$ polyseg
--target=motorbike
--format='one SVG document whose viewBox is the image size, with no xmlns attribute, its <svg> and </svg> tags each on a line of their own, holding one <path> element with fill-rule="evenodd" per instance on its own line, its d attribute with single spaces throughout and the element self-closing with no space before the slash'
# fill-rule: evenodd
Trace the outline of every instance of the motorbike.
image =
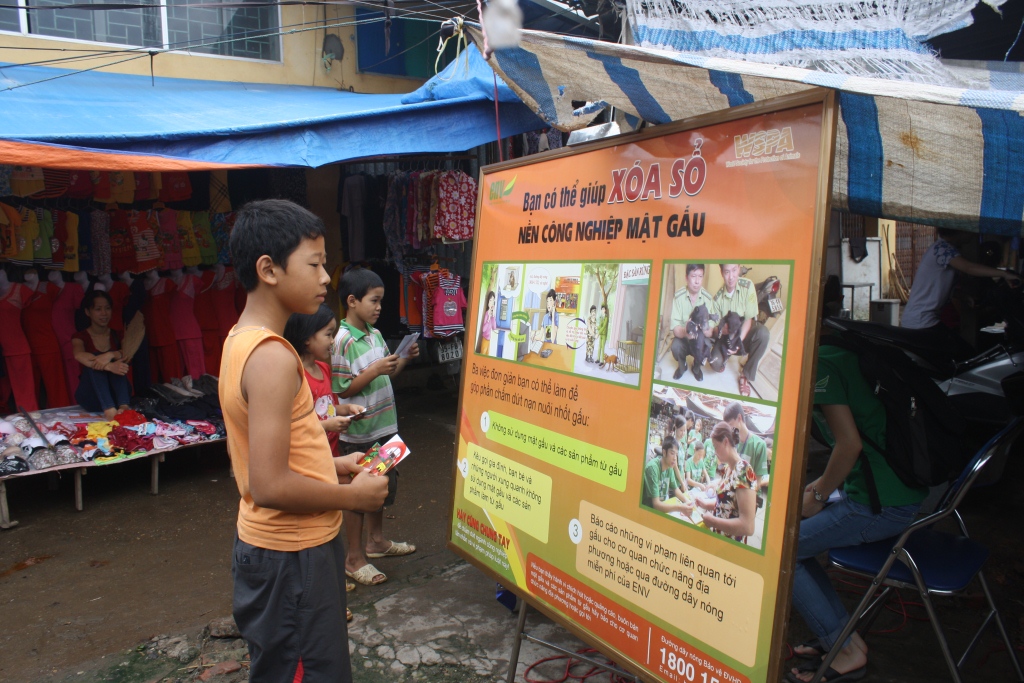
<svg viewBox="0 0 1024 683">
<path fill-rule="evenodd" d="M 953 357 L 948 346 L 935 343 L 934 338 L 918 331 L 877 323 L 827 317 L 824 324 L 840 331 L 849 331 L 875 341 L 899 348 L 930 376 L 949 398 L 952 406 L 962 414 L 969 424 L 977 426 L 980 434 L 988 433 L 1008 422 L 1016 411 L 1012 398 L 1020 392 L 1008 388 L 1019 386 L 1024 378 L 1024 299 L 1019 291 L 1003 286 L 996 289 L 986 303 L 1001 313 L 1005 323 L 1001 338 L 978 353 L 962 358 Z"/>
<path fill-rule="evenodd" d="M 784 311 L 784 304 L 780 296 L 781 284 L 778 278 L 774 276 L 770 276 L 755 286 L 758 306 L 758 322 L 764 324 L 768 318 L 775 318 Z"/>
</svg>

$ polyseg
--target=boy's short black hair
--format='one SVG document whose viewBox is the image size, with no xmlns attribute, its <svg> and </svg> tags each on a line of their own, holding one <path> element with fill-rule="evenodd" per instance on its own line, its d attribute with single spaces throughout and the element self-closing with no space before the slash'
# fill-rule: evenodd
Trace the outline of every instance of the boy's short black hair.
<svg viewBox="0 0 1024 683">
<path fill-rule="evenodd" d="M 332 321 L 336 321 L 335 313 L 325 304 L 321 304 L 317 312 L 313 314 L 307 314 L 293 313 L 289 318 L 284 329 L 283 336 L 295 349 L 302 357 L 306 352 L 306 342 L 320 330 L 328 326 Z"/>
<path fill-rule="evenodd" d="M 693 271 L 698 270 L 705 272 L 705 265 L 702 263 L 691 263 L 686 265 L 685 272 L 687 278 Z"/>
<path fill-rule="evenodd" d="M 591 312 L 596 312 L 597 308 L 596 305 L 592 305 L 589 310 Z"/>
<path fill-rule="evenodd" d="M 370 290 L 377 288 L 384 288 L 384 284 L 381 278 L 371 270 L 363 268 L 355 268 L 345 273 L 339 284 L 339 294 L 343 303 L 347 305 L 348 297 L 353 296 L 358 300 L 362 300 Z"/>
<path fill-rule="evenodd" d="M 304 239 L 314 239 L 325 236 L 325 227 L 321 219 L 308 210 L 291 201 L 279 199 L 250 201 L 238 211 L 229 242 L 230 250 L 237 278 L 246 291 L 250 292 L 256 289 L 258 282 L 256 263 L 261 256 L 266 255 L 276 264 L 286 268 L 288 259 Z"/>
</svg>

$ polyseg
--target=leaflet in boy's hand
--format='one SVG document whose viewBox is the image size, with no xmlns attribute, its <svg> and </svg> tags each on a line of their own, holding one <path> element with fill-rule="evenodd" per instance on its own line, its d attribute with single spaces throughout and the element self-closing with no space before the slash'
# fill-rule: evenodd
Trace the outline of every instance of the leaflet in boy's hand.
<svg viewBox="0 0 1024 683">
<path fill-rule="evenodd" d="M 375 475 L 383 475 L 406 458 L 411 452 L 402 439 L 397 434 L 383 445 L 375 444 L 357 463 Z"/>
<path fill-rule="evenodd" d="M 419 336 L 419 332 L 414 332 L 404 337 L 397 348 L 394 353 L 401 358 L 407 358 L 409 350 L 413 344 L 415 344 Z"/>
</svg>

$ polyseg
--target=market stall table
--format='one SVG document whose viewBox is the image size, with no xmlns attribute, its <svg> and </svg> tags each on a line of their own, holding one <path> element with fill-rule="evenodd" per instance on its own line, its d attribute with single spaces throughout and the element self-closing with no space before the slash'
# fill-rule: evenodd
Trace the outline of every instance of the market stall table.
<svg viewBox="0 0 1024 683">
<path fill-rule="evenodd" d="M 176 442 L 174 446 L 157 447 L 118 455 L 101 455 L 75 462 L 56 465 L 39 469 L 33 469 L 0 476 L 0 529 L 11 529 L 19 523 L 10 517 L 6 487 L 7 481 L 39 474 L 52 474 L 64 471 L 74 471 L 75 510 L 80 511 L 84 509 L 82 478 L 91 467 L 102 467 L 145 458 L 150 460 L 150 488 L 153 495 L 159 494 L 159 464 L 164 461 L 167 452 L 224 441 L 223 430 L 217 429 L 214 434 L 185 443 Z M 18 429 L 19 434 L 24 438 L 32 438 L 39 435 L 39 430 L 49 434 L 56 424 L 83 426 L 87 424 L 105 422 L 99 413 L 89 413 L 76 406 L 64 408 L 45 410 L 32 413 L 30 421 L 24 413 L 9 416 L 3 420 L 9 424 L 31 424 L 32 430 Z M 72 445 L 78 455 L 84 457 L 85 450 Z M 205 421 L 191 421 L 198 423 L 214 424 Z M 53 450 L 52 444 L 48 447 Z"/>
</svg>

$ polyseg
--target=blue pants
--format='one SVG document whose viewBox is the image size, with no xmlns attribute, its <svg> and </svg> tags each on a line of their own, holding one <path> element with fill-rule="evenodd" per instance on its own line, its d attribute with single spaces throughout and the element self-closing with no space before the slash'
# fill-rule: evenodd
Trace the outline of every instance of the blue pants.
<svg viewBox="0 0 1024 683">
<path fill-rule="evenodd" d="M 849 615 L 832 585 L 827 574 L 815 557 L 832 548 L 845 547 L 878 541 L 899 534 L 914 521 L 919 504 L 883 508 L 879 515 L 872 514 L 870 507 L 850 500 L 842 493 L 842 500 L 827 506 L 816 515 L 801 521 L 792 597 L 794 606 L 804 619 L 810 629 L 820 639 L 822 650 L 830 650 L 848 621 Z"/>
<path fill-rule="evenodd" d="M 83 366 L 81 372 L 79 385 L 75 393 L 75 398 L 79 405 L 91 412 L 101 412 L 108 409 L 128 404 L 131 398 L 131 391 L 127 377 L 104 371 L 99 371 Z"/>
</svg>

